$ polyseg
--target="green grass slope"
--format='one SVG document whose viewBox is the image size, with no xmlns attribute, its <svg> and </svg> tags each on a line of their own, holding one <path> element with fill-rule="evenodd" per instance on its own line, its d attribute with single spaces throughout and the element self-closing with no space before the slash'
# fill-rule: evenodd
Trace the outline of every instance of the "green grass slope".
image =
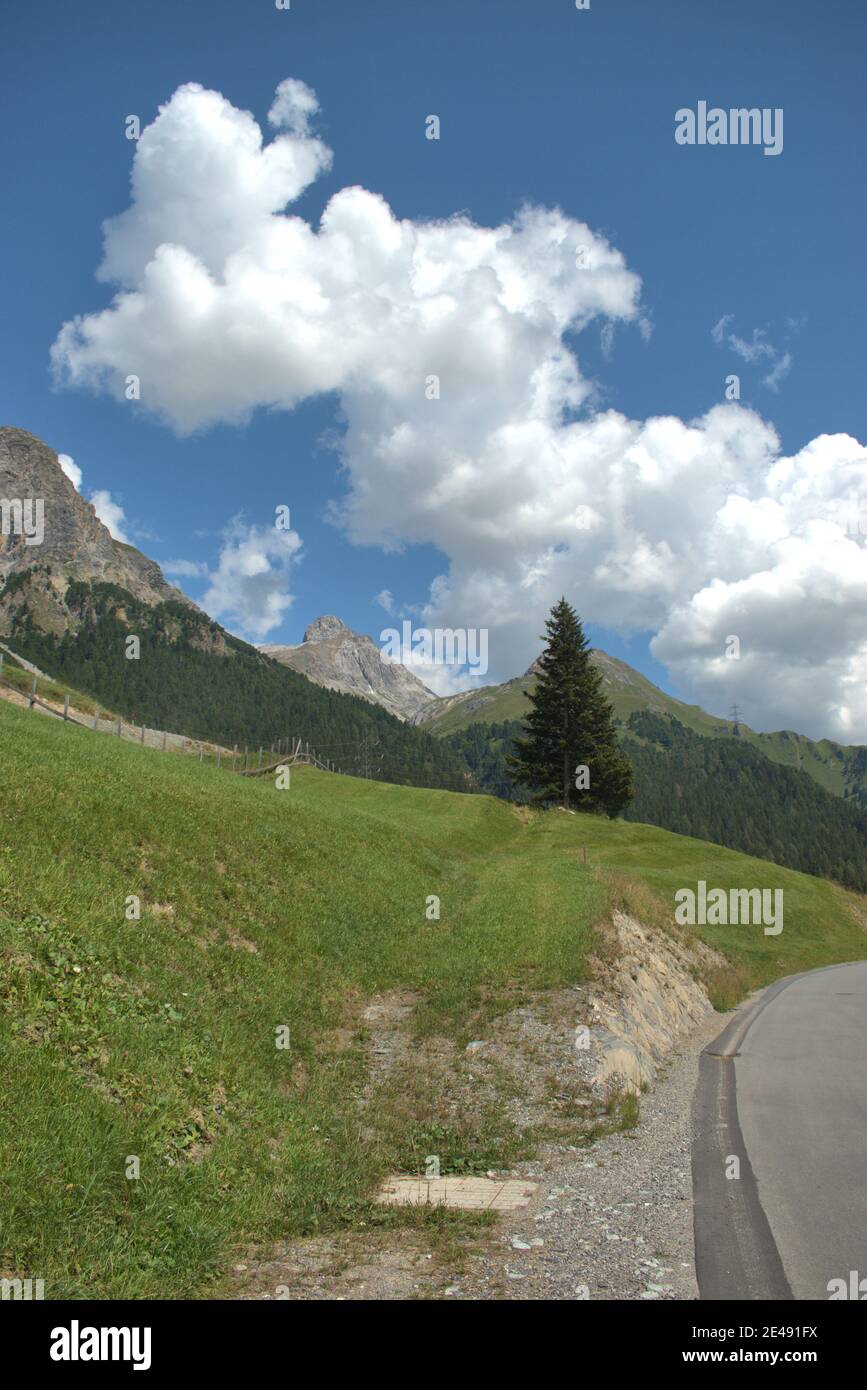
<svg viewBox="0 0 867 1390">
<path fill-rule="evenodd" d="M 52 680 L 40 677 L 37 684 L 38 697 L 46 702 L 63 705 L 65 697 L 69 698 L 70 708 L 83 714 L 92 715 L 98 711 L 105 716 L 110 717 L 112 712 L 98 706 L 96 701 L 69 686 L 62 685 Z M 4 652 L 4 659 L 0 673 L 0 680 L 23 695 L 29 695 L 33 685 L 33 676 L 11 656 Z"/>
<path fill-rule="evenodd" d="M 531 820 L 495 799 L 400 787 L 298 770 L 288 790 L 40 718 L 0 704 L 0 1256 L 0 1273 L 45 1279 L 47 1297 L 201 1297 L 245 1245 L 371 1221 L 370 1193 L 385 1171 L 417 1165 L 428 1135 L 393 1125 L 371 1105 L 360 1124 L 357 1103 L 368 1081 L 361 1009 L 371 997 L 399 986 L 419 993 L 414 1028 L 466 1041 L 524 994 L 585 978 L 596 923 L 612 898 L 654 893 L 662 913 L 674 890 L 704 876 L 716 886 L 785 886 L 785 931 L 773 939 L 751 927 L 704 933 L 729 953 L 743 979 L 761 981 L 812 965 L 863 956 L 867 939 L 854 914 L 859 901 L 828 884 L 738 854 L 643 826 L 554 813 Z M 510 1161 L 512 1136 L 496 1125 L 486 1132 L 442 1135 L 471 1169 Z M 426 919 L 426 899 L 441 898 L 441 920 Z M 132 894 L 141 900 L 140 920 L 125 917 Z M 291 1047 L 276 1047 L 277 1029 L 289 1028 Z M 579 844 L 588 845 L 590 867 L 579 864 Z"/>
<path fill-rule="evenodd" d="M 351 773 L 371 764 L 385 782 L 463 790 L 469 785 L 464 769 L 447 746 L 423 729 L 415 729 L 377 705 L 348 694 L 324 689 L 225 631 L 205 614 L 178 601 L 167 600 L 152 607 L 115 585 L 70 580 L 64 593 L 60 617 L 66 625 L 61 632 L 41 627 L 40 604 L 46 593 L 57 599 L 48 567 L 37 567 L 14 575 L 0 590 L 0 626 L 8 630 L 9 648 L 60 683 L 67 683 L 134 724 L 167 730 L 194 740 L 255 749 L 292 736 L 301 738 L 324 759 Z M 134 634 L 141 644 L 138 659 L 127 659 L 127 639 Z"/>
</svg>

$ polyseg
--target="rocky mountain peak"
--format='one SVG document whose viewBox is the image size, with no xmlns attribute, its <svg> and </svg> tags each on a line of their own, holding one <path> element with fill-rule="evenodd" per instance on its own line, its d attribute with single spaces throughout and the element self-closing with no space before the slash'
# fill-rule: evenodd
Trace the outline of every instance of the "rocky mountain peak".
<svg viewBox="0 0 867 1390">
<path fill-rule="evenodd" d="M 0 534 L 0 633 L 9 633 L 15 611 L 26 605 L 39 626 L 60 632 L 70 625 L 63 599 L 69 580 L 114 583 L 151 607 L 169 599 L 196 606 L 165 579 L 158 565 L 133 547 L 114 540 L 89 501 L 79 494 L 64 472 L 53 449 L 31 433 L 16 427 L 0 426 L 0 496 L 7 504 L 2 521 L 9 534 Z M 24 528 L 11 513 L 7 520 L 8 504 L 24 505 Z M 10 579 L 23 577 L 12 593 L 2 594 Z"/>
<path fill-rule="evenodd" d="M 318 618 L 305 629 L 303 642 L 315 642 L 343 636 L 351 637 L 356 636 L 338 617 L 331 615 L 325 615 Z"/>
<path fill-rule="evenodd" d="M 405 665 L 384 660 L 379 648 L 369 635 L 352 631 L 338 617 L 327 615 L 318 618 L 306 628 L 303 642 L 296 646 L 264 646 L 260 649 L 267 655 L 302 674 L 312 681 L 331 689 L 359 696 L 386 709 L 401 719 L 413 721 L 419 710 L 434 700 L 434 694 Z"/>
</svg>

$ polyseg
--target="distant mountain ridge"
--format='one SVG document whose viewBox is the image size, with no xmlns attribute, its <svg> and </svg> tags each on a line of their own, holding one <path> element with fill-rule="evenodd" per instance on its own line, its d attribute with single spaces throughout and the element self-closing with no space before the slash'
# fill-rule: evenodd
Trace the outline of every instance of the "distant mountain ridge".
<svg viewBox="0 0 867 1390">
<path fill-rule="evenodd" d="M 353 632 L 338 617 L 326 616 L 310 624 L 298 646 L 262 646 L 264 652 L 324 687 L 357 695 L 444 739 L 475 724 L 498 725 L 523 719 L 529 706 L 529 694 L 535 683 L 539 657 L 518 677 L 443 697 L 436 696 L 406 667 L 385 661 L 370 636 Z M 842 745 L 830 740 L 815 741 L 793 731 L 758 733 L 742 722 L 739 737 L 777 764 L 804 772 L 826 790 L 864 805 L 867 800 L 867 747 Z M 595 648 L 590 657 L 602 674 L 604 690 L 624 726 L 633 714 L 646 712 L 674 719 L 701 737 L 733 737 L 732 723 L 669 695 L 627 663 Z"/>
<path fill-rule="evenodd" d="M 177 730 L 195 737 L 265 737 L 270 733 L 309 733 L 316 727 L 329 737 L 346 722 L 347 713 L 314 697 L 315 688 L 352 698 L 363 709 L 373 707 L 416 729 L 425 744 L 423 785 L 458 785 L 463 775 L 450 751 L 430 752 L 447 737 L 479 724 L 498 725 L 523 719 L 538 668 L 535 660 L 520 677 L 439 698 L 407 667 L 384 659 L 372 637 L 354 632 L 332 614 L 311 622 L 300 645 L 251 647 L 225 631 L 164 577 L 159 565 L 132 546 L 116 541 L 61 469 L 55 451 L 28 431 L 0 426 L 0 499 L 42 498 L 44 502 L 44 540 L 30 547 L 19 534 L 0 535 L 0 637 L 14 637 L 15 649 L 62 679 L 64 671 L 80 689 L 129 716 L 171 728 L 172 698 L 184 725 Z M 775 763 L 805 772 L 826 791 L 867 805 L 867 748 L 811 739 L 792 731 L 758 733 L 742 722 L 739 735 Z M 732 737 L 731 723 L 669 696 L 625 662 L 596 649 L 592 654 L 618 718 L 625 726 L 631 715 L 645 711 L 673 718 L 702 737 Z M 157 644 L 186 653 L 186 666 L 164 670 L 165 689 L 147 688 L 146 670 L 123 661 L 109 674 L 102 621 L 115 633 L 132 630 L 133 613 L 139 630 Z M 231 682 L 221 667 L 220 689 L 238 685 L 236 724 L 232 723 L 189 684 L 206 679 L 211 657 L 237 662 Z M 416 750 L 393 725 L 392 737 L 401 748 L 392 765 L 417 768 Z M 306 678 L 302 684 L 274 683 L 274 670 Z M 98 676 L 92 665 L 98 648 L 103 665 Z M 363 767 L 378 765 L 367 749 Z M 252 699 L 253 689 L 260 690 L 261 708 Z"/>
<path fill-rule="evenodd" d="M 860 745 L 842 745 L 831 740 L 815 741 L 794 731 L 757 732 L 741 721 L 739 737 L 777 764 L 804 772 L 827 791 L 867 805 L 867 747 Z M 707 738 L 734 737 L 731 722 L 710 714 L 697 705 L 689 705 L 669 695 L 623 661 L 595 648 L 590 656 L 602 674 L 605 693 L 613 705 L 617 718 L 625 725 L 632 715 L 646 711 L 676 720 L 693 732 Z M 497 726 L 523 719 L 529 706 L 529 694 L 535 682 L 536 661 L 523 674 L 500 685 L 490 685 L 433 701 L 420 710 L 414 721 L 442 738 L 457 734 L 476 724 Z"/>
<path fill-rule="evenodd" d="M 464 764 L 444 742 L 390 714 L 381 702 L 327 689 L 229 633 L 164 578 L 158 565 L 134 548 L 116 541 L 62 471 L 56 452 L 29 432 L 5 426 L 0 432 L 0 499 L 6 499 L 0 543 L 0 635 L 17 655 L 132 722 L 230 746 L 267 747 L 290 736 L 305 739 L 322 757 L 348 773 L 411 785 L 470 790 L 475 785 Z M 42 500 L 43 534 L 28 546 L 18 502 Z M 313 628 L 327 646 L 342 625 L 333 618 Z M 128 659 L 127 645 L 130 634 L 140 641 L 135 659 Z"/>
</svg>

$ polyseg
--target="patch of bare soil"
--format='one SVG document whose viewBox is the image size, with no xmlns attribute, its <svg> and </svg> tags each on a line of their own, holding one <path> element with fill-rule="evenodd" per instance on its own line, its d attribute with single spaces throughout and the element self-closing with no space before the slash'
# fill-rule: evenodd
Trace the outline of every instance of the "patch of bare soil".
<svg viewBox="0 0 867 1390">
<path fill-rule="evenodd" d="M 229 1296 L 241 1299 L 321 1301 L 414 1299 L 439 1296 L 449 1283 L 424 1233 L 407 1228 L 372 1233 L 356 1232 L 301 1241 L 270 1259 L 251 1257 L 236 1264 L 231 1271 Z"/>
<path fill-rule="evenodd" d="M 394 1208 L 384 1230 L 372 1208 L 368 1227 L 250 1253 L 230 1273 L 231 1296 L 246 1299 L 310 1299 L 695 1297 L 691 1268 L 691 1184 L 689 1178 L 689 1116 L 696 1037 L 721 1026 L 694 978 L 689 950 L 617 913 L 611 929 L 616 939 L 592 983 L 532 996 L 499 1017 L 464 1048 L 445 1037 L 416 1037 L 411 1026 L 418 997 L 398 989 L 356 1005 L 344 1028 L 328 1038 L 328 1047 L 351 1046 L 360 1029 L 368 1055 L 368 1084 L 358 1106 L 361 1130 L 405 1158 L 400 1170 L 419 1177 L 435 1159 L 444 1175 L 454 1172 L 534 1180 L 540 1187 L 529 1209 L 475 1222 L 460 1212 Z M 678 1085 L 659 1079 L 673 1057 L 681 1059 Z M 646 1091 L 649 1079 L 660 1083 L 639 1103 L 648 1116 L 638 1126 L 638 1087 Z M 625 1059 L 621 1073 L 611 1060 Z M 376 1130 L 364 1120 L 375 1114 Z"/>
<path fill-rule="evenodd" d="M 22 707 L 29 707 L 29 697 L 21 691 L 4 686 L 0 686 L 0 697 L 10 703 Z M 51 712 L 62 716 L 62 705 L 58 706 L 52 704 L 52 708 Z M 33 706 L 37 711 L 43 713 L 50 713 L 45 709 L 40 710 L 39 706 Z"/>
</svg>

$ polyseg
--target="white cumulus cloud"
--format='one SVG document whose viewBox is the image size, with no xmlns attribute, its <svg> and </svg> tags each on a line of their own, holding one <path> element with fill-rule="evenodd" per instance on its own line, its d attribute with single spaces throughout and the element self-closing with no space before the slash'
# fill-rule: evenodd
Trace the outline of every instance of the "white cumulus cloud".
<svg viewBox="0 0 867 1390">
<path fill-rule="evenodd" d="M 498 228 L 478 227 L 465 218 L 423 223 L 397 219 L 383 197 L 359 187 L 344 188 L 328 202 L 318 227 L 283 211 L 330 162 L 330 152 L 308 130 L 317 102 L 305 84 L 289 80 L 279 87 L 270 120 L 284 131 L 267 144 L 251 114 L 237 110 L 221 95 L 189 83 L 178 90 L 139 139 L 134 157 L 131 208 L 105 223 L 105 249 L 99 277 L 121 287 L 110 308 L 65 323 L 52 350 L 55 372 L 66 383 L 109 389 L 121 397 L 128 371 L 141 377 L 142 405 L 185 432 L 219 421 L 242 421 L 256 406 L 290 406 L 318 391 L 341 390 L 363 429 L 369 404 L 387 401 L 396 424 L 414 404 L 417 425 L 424 414 L 426 377 L 439 374 L 449 420 L 464 414 L 469 448 L 481 396 L 500 424 L 508 400 L 513 421 L 578 407 L 590 390 L 562 336 L 597 317 L 635 318 L 640 282 L 618 251 L 586 226 L 557 211 L 527 208 Z"/>
<path fill-rule="evenodd" d="M 242 517 L 235 517 L 227 528 L 216 568 L 208 573 L 209 586 L 200 603 L 205 610 L 252 641 L 259 641 L 280 624 L 294 600 L 289 588 L 290 569 L 300 559 L 301 541 L 296 531 L 246 524 Z"/>
<path fill-rule="evenodd" d="M 75 489 L 80 492 L 82 485 L 82 470 L 74 461 L 71 457 L 60 452 L 57 456 L 59 465 L 66 476 L 72 483 Z"/>
<path fill-rule="evenodd" d="M 865 488 L 865 448 L 847 435 L 823 436 L 786 458 L 772 425 L 739 404 L 717 405 L 696 421 L 663 416 L 636 422 L 613 410 L 593 414 L 594 384 L 581 373 L 575 336 L 595 321 L 608 353 L 618 324 L 651 333 L 637 275 L 604 236 L 560 210 L 526 206 L 498 227 L 481 227 L 462 215 L 436 221 L 399 218 L 379 193 L 348 186 L 331 196 L 317 224 L 286 210 L 330 163 L 330 151 L 313 133 L 318 101 L 306 85 L 291 78 L 280 85 L 268 117 L 276 135 L 268 143 L 253 116 L 194 83 L 181 86 L 142 133 L 135 152 L 130 207 L 107 223 L 100 277 L 118 290 L 110 306 L 63 324 L 51 353 L 59 380 L 121 395 L 129 371 L 141 377 L 141 406 L 183 434 L 221 422 L 243 423 L 258 407 L 286 409 L 322 392 L 338 392 L 347 490 L 331 511 L 351 541 L 393 549 L 431 543 L 448 558 L 419 617 L 426 626 L 488 630 L 491 680 L 511 676 L 536 656 L 546 608 L 565 592 L 585 619 L 624 631 L 656 633 L 654 649 L 691 694 L 722 710 L 735 699 L 755 727 L 794 726 L 810 734 L 867 740 L 863 674 L 867 642 L 862 540 L 842 523 L 841 500 Z M 228 539 L 203 606 L 261 637 L 291 604 L 287 576 L 293 554 L 253 527 Z M 758 331 L 743 340 L 726 317 L 712 330 L 715 340 L 766 371 L 765 383 L 775 389 L 792 362 Z M 724 638 L 741 636 L 742 659 L 722 664 Z"/>
<path fill-rule="evenodd" d="M 130 544 L 129 538 L 124 530 L 126 520 L 123 507 L 113 499 L 109 490 L 100 489 L 93 492 L 90 497 L 98 518 L 107 528 L 114 539 L 125 544 Z"/>
<path fill-rule="evenodd" d="M 382 607 L 388 615 L 394 615 L 395 611 L 393 594 L 387 589 L 382 589 L 375 597 L 374 601 Z"/>
<path fill-rule="evenodd" d="M 209 570 L 207 563 L 203 561 L 191 561 L 183 559 L 178 559 L 161 562 L 161 568 L 166 575 L 172 575 L 182 578 L 204 578 L 208 576 Z"/>
<path fill-rule="evenodd" d="M 114 539 L 126 544 L 130 543 L 124 528 L 127 523 L 123 507 L 113 499 L 110 490 L 100 489 L 91 493 L 88 499 L 94 507 L 97 517 L 106 527 Z M 60 452 L 57 456 L 59 465 L 76 490 L 83 495 L 83 477 L 82 470 L 69 455 Z"/>
</svg>

